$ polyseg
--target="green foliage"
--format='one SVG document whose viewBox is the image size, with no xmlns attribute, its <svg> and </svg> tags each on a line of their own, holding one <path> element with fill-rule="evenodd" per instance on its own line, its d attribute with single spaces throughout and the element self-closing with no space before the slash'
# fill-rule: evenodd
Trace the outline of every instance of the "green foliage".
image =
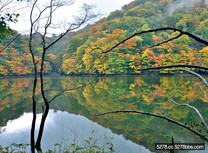
<svg viewBox="0 0 208 153">
<path fill-rule="evenodd" d="M 7 35 L 13 31 L 8 27 L 7 26 L 6 22 L 4 20 L 0 20 L 0 41 L 1 43 L 4 38 L 5 40 L 6 35 Z"/>
<path fill-rule="evenodd" d="M 68 53 L 72 53 L 76 52 L 78 47 L 82 44 L 81 42 L 81 38 L 77 36 L 73 36 L 69 41 L 69 46 L 67 47 Z"/>
<path fill-rule="evenodd" d="M 123 7 L 121 11 L 114 11 L 106 19 L 102 19 L 92 26 L 90 31 L 83 33 L 92 35 L 80 45 L 71 49 L 74 54 L 68 53 L 64 54 L 64 58 L 62 68 L 64 73 L 70 74 L 71 73 L 83 73 L 106 74 L 139 73 L 138 68 L 145 67 L 187 63 L 194 65 L 196 60 L 198 61 L 201 59 L 207 60 L 198 53 L 203 47 L 199 45 L 195 46 L 193 42 L 188 36 L 184 36 L 174 41 L 149 50 L 144 46 L 149 46 L 171 38 L 178 34 L 170 31 L 144 34 L 136 37 L 130 42 L 122 44 L 112 51 L 113 53 L 100 54 L 103 52 L 99 49 L 94 50 L 94 48 L 101 48 L 104 52 L 119 42 L 136 32 L 148 30 L 154 28 L 162 27 L 166 26 L 175 27 L 203 36 L 204 39 L 208 38 L 207 33 L 206 26 L 208 18 L 207 13 L 208 9 L 207 5 L 203 5 L 196 3 L 194 8 L 183 9 L 175 10 L 172 16 L 167 16 L 169 10 L 167 9 L 172 1 L 173 0 L 166 0 L 160 1 L 148 0 L 140 1 L 136 0 L 131 3 Z M 70 42 L 68 46 L 73 46 L 79 43 Z M 75 40 L 74 35 L 72 40 Z M 82 38 L 76 38 L 79 40 Z"/>
<path fill-rule="evenodd" d="M 0 153 L 17 153 L 15 152 L 22 153 L 26 153 L 25 149 L 26 151 L 26 148 L 30 145 L 28 144 L 18 144 L 14 143 L 12 144 L 8 147 L 2 147 L 0 144 Z"/>
<path fill-rule="evenodd" d="M 107 138 L 107 137 L 104 138 L 106 142 L 105 146 L 101 147 L 97 145 L 97 143 L 98 139 L 94 139 L 93 137 L 89 137 L 88 139 L 84 140 L 83 141 L 82 145 L 72 144 L 71 144 L 67 146 L 62 146 L 62 144 L 57 143 L 56 145 L 55 143 L 55 148 L 53 150 L 49 149 L 44 153 L 55 153 L 59 152 L 68 153 L 114 153 L 115 151 L 112 143 L 107 141 Z M 0 153 L 17 153 L 15 152 L 22 153 L 26 153 L 26 150 L 30 149 L 30 145 L 28 144 L 18 144 L 14 143 L 7 147 L 2 147 L 0 144 Z M 93 135 L 94 131 L 94 129 L 92 132 Z M 107 148 L 102 148 L 105 147 Z M 38 152 L 41 153 L 43 152 Z"/>
<path fill-rule="evenodd" d="M 137 36 L 122 44 L 110 52 L 111 53 L 102 54 L 102 50 L 105 51 L 109 49 L 124 39 L 130 36 L 134 33 L 160 27 L 170 26 L 185 30 L 198 35 L 204 39 L 208 38 L 207 28 L 208 20 L 208 9 L 207 5 L 202 5 L 198 1 L 193 7 L 184 9 L 182 8 L 174 11 L 172 15 L 168 17 L 170 3 L 176 1 L 172 0 L 163 0 L 159 1 L 153 0 L 136 0 L 125 6 L 120 10 L 113 11 L 107 18 L 104 18 L 92 25 L 86 27 L 86 28 L 75 33 L 69 33 L 65 38 L 61 40 L 59 44 L 50 49 L 50 54 L 47 58 L 47 61 L 45 67 L 45 73 L 57 72 L 61 73 L 70 74 L 119 74 L 140 73 L 137 69 L 144 67 L 157 66 L 175 64 L 198 64 L 200 60 L 205 62 L 201 65 L 206 66 L 207 57 L 202 55 L 206 50 L 204 46 L 191 39 L 187 36 L 184 36 L 172 42 L 153 48 L 149 50 L 145 47 L 155 44 L 173 37 L 177 35 L 177 33 L 170 31 L 165 31 L 154 33 L 150 33 Z M 30 74 L 34 72 L 31 69 L 32 62 L 27 50 L 26 47 L 27 36 L 16 40 L 11 46 L 0 53 L 0 75 L 11 75 Z M 9 22 L 16 22 L 17 20 L 18 14 L 8 14 L 6 15 L 2 15 L 0 26 L 2 26 L 0 33 L 0 40 L 2 39 L 11 32 L 7 24 Z M 41 42 L 40 38 L 37 36 L 34 40 L 37 55 L 41 53 L 39 49 Z M 53 35 L 53 38 L 47 38 L 47 42 L 54 41 L 58 36 Z M 6 41 L 11 40 L 15 35 L 11 35 Z M 6 43 L 2 42 L 0 49 L 4 47 Z"/>
<path fill-rule="evenodd" d="M 173 131 L 174 135 L 177 139 L 181 139 L 186 138 L 186 142 L 194 141 L 195 142 L 201 142 L 201 139 L 197 136 L 178 126 L 164 120 L 144 115 L 118 114 L 105 115 L 101 117 L 94 117 L 95 114 L 106 112 L 113 110 L 136 110 L 158 114 L 171 118 L 187 125 L 202 133 L 207 137 L 208 135 L 195 112 L 189 108 L 177 106 L 167 99 L 170 97 L 181 104 L 186 103 L 196 107 L 200 112 L 206 121 L 208 118 L 207 107 L 208 102 L 204 95 L 204 92 L 199 90 L 200 85 L 207 93 L 208 91 L 206 87 L 198 78 L 190 76 L 182 77 L 184 76 L 165 76 L 161 77 L 157 76 L 118 76 L 114 77 L 92 77 L 92 82 L 83 88 L 67 91 L 50 105 L 56 110 L 71 111 L 70 113 L 77 114 L 81 114 L 91 120 L 111 129 L 113 133 L 122 134 L 128 139 L 134 142 L 141 142 L 147 148 L 154 148 L 155 142 L 167 142 L 167 138 L 165 138 L 161 135 L 170 134 L 170 130 Z M 31 98 L 33 82 L 32 78 L 10 78 L 6 79 L 0 79 L 0 91 L 1 95 L 0 108 L 0 123 L 4 123 L 3 126 L 11 119 L 21 115 L 25 110 L 29 110 L 32 107 Z M 73 88 L 81 85 L 88 81 L 89 77 L 67 77 L 69 76 L 56 78 L 47 77 L 47 83 L 45 87 L 49 96 L 55 96 L 58 91 L 48 91 L 51 89 L 58 89 L 62 91 L 69 87 Z M 36 98 L 37 100 L 37 111 L 41 113 L 41 100 L 40 85 L 38 85 Z M 104 138 L 105 145 L 101 146 L 96 143 L 101 149 L 109 147 L 107 143 L 111 144 L 113 139 L 106 137 L 108 138 Z M 95 133 L 84 139 L 87 140 L 91 139 L 91 145 L 97 140 L 96 131 Z M 89 144 L 85 141 L 81 141 L 78 146 L 84 148 Z M 57 152 L 58 152 L 60 144 L 55 146 Z M 116 147 L 116 143 L 112 145 Z M 70 145 L 66 147 L 70 149 Z"/>
<path fill-rule="evenodd" d="M 174 138 L 174 135 L 163 135 L 163 137 L 168 138 Z"/>
<path fill-rule="evenodd" d="M 0 42 L 1 44 L 2 40 L 6 38 L 6 36 L 12 33 L 12 29 L 9 28 L 8 23 L 11 22 L 15 23 L 19 20 L 16 19 L 19 17 L 19 13 L 7 13 L 1 12 L 0 15 Z M 6 6 L 3 5 L 1 9 L 2 9 Z M 18 1 L 20 0 L 16 0 Z"/>
<path fill-rule="evenodd" d="M 111 20 L 116 18 L 120 18 L 123 17 L 123 13 L 121 11 L 117 10 L 115 11 L 110 13 L 110 14 L 107 18 L 107 20 Z"/>
</svg>

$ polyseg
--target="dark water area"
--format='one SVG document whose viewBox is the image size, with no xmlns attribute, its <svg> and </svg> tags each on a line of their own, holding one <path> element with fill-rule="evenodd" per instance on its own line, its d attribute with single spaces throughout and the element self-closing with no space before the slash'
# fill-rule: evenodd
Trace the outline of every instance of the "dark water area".
<svg viewBox="0 0 208 153">
<path fill-rule="evenodd" d="M 200 132 L 204 135 L 208 137 L 207 133 L 202 125 L 199 117 L 195 111 L 185 106 L 178 106 L 169 100 L 170 98 L 181 104 L 185 103 L 196 107 L 200 112 L 204 118 L 206 123 L 208 123 L 208 102 L 205 97 L 204 91 L 208 91 L 207 87 L 198 78 L 190 76 L 122 76 L 100 77 L 81 77 L 58 76 L 54 77 L 45 77 L 45 90 L 49 99 L 55 95 L 65 90 L 64 94 L 55 99 L 50 105 L 51 110 L 47 119 L 43 137 L 43 147 L 54 149 L 54 144 L 58 143 L 63 146 L 74 143 L 79 144 L 90 137 L 97 141 L 98 145 L 104 148 L 107 148 L 106 144 L 109 142 L 113 144 L 116 152 L 164 152 L 155 150 L 155 143 L 171 143 L 171 139 L 163 135 L 173 135 L 175 143 L 206 143 L 200 137 L 185 129 L 175 124 L 162 119 L 151 116 L 139 114 L 129 114 L 119 113 L 106 115 L 97 117 L 95 114 L 118 110 L 134 110 L 162 115 L 171 118 L 187 125 Z M 33 78 L 29 77 L 23 78 L 10 78 L 0 79 L 0 124 L 1 128 L 0 139 L 0 145 L 7 146 L 13 143 L 30 143 L 30 132 L 32 116 L 32 103 L 31 96 L 32 92 Z M 40 84 L 36 90 L 38 105 L 38 121 L 39 123 L 42 111 L 42 101 L 40 93 Z M 206 150 L 196 152 L 208 152 L 206 146 Z M 181 152 L 193 152 L 195 151 L 178 151 Z M 86 87 L 82 85 L 86 83 Z"/>
</svg>

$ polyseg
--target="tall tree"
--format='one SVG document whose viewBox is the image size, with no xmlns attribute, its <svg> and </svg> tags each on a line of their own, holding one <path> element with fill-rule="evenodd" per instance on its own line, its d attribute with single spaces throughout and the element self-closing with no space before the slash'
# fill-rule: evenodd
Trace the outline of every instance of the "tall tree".
<svg viewBox="0 0 208 153">
<path fill-rule="evenodd" d="M 69 32 L 73 31 L 79 28 L 84 24 L 96 16 L 92 11 L 92 7 L 88 5 L 84 4 L 82 8 L 83 14 L 77 18 L 75 23 L 69 24 L 67 30 L 63 33 L 59 35 L 59 37 L 52 42 L 47 43 L 46 38 L 48 34 L 50 29 L 52 28 L 54 23 L 53 18 L 55 12 L 59 9 L 64 6 L 69 6 L 73 4 L 73 1 L 59 0 L 52 0 L 48 1 L 47 5 L 42 5 L 41 1 L 39 0 L 33 0 L 32 3 L 30 15 L 30 20 L 31 26 L 30 30 L 29 49 L 32 56 L 33 63 L 34 67 L 34 82 L 32 98 L 33 100 L 33 118 L 31 130 L 31 152 L 35 153 L 35 147 L 38 152 L 42 152 L 41 146 L 41 142 L 45 123 L 49 110 L 50 106 L 49 104 L 62 93 L 62 92 L 53 97 L 47 97 L 47 95 L 45 89 L 45 83 L 43 75 L 45 67 L 47 53 L 50 47 L 51 47 L 55 44 Z M 40 124 L 38 136 L 36 142 L 34 135 L 35 131 L 36 117 L 36 91 L 38 80 L 41 86 L 41 93 L 42 99 L 44 102 L 42 119 L 41 120 L 41 124 Z M 41 40 L 41 59 L 37 60 L 34 48 L 33 41 L 33 40 L 35 36 L 39 36 Z M 38 68 L 37 64 L 40 63 L 40 80 L 37 79 L 38 75 Z M 39 26 L 41 22 L 41 27 L 39 27 Z"/>
</svg>

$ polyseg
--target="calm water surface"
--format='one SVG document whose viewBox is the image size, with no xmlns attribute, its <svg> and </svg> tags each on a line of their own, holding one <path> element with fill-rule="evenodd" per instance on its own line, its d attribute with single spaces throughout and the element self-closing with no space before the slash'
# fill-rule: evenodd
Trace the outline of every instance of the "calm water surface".
<svg viewBox="0 0 208 153">
<path fill-rule="evenodd" d="M 95 117 L 95 114 L 116 110 L 135 110 L 154 113 L 169 117 L 186 124 L 205 135 L 208 136 L 207 132 L 203 128 L 197 115 L 192 109 L 182 106 L 177 106 L 167 99 L 170 98 L 180 103 L 187 103 L 197 108 L 201 113 L 208 124 L 208 102 L 205 97 L 204 92 L 200 89 L 200 85 L 207 93 L 208 90 L 198 78 L 192 77 L 173 76 L 169 77 L 149 76 L 151 77 L 143 76 L 139 77 L 129 76 L 123 77 L 45 77 L 45 90 L 49 99 L 63 90 L 68 89 L 72 89 L 82 85 L 87 82 L 91 82 L 84 87 L 73 90 L 68 90 L 51 103 L 51 109 L 47 120 L 43 137 L 43 147 L 54 149 L 54 144 L 58 143 L 64 146 L 74 143 L 82 145 L 84 139 L 87 139 L 92 136 L 94 140 L 98 140 L 97 144 L 105 149 L 108 142 L 112 143 L 117 152 L 160 152 L 155 150 L 155 143 L 169 143 L 172 141 L 163 135 L 174 135 L 175 142 L 180 143 L 205 143 L 202 139 L 191 132 L 185 129 L 167 121 L 146 115 L 126 114 L 121 113 Z M 9 145 L 14 142 L 19 143 L 29 143 L 29 137 L 32 115 L 31 110 L 32 108 L 31 95 L 33 80 L 32 78 L 12 78 L 10 79 L 0 79 L 0 124 L 1 128 L 0 143 L 3 146 Z M 40 97 L 40 86 L 37 90 L 38 112 L 38 120 L 40 120 L 42 111 L 41 106 L 42 101 Z M 207 147 L 205 151 L 195 151 L 198 152 L 208 152 Z"/>
</svg>

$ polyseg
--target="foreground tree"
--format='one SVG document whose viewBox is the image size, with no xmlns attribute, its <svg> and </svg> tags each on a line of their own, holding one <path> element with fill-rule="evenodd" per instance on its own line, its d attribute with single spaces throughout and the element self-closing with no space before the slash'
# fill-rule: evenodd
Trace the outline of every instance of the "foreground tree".
<svg viewBox="0 0 208 153">
<path fill-rule="evenodd" d="M 45 65 L 46 60 L 46 56 L 48 49 L 60 40 L 66 33 L 76 29 L 86 22 L 90 19 L 94 17 L 93 15 L 89 15 L 90 8 L 85 6 L 85 12 L 86 12 L 84 17 L 78 20 L 77 24 L 70 24 L 69 28 L 67 29 L 65 33 L 61 34 L 60 37 L 51 43 L 46 42 L 46 35 L 48 34 L 48 30 L 52 24 L 52 16 L 55 10 L 61 6 L 60 0 L 59 2 L 51 0 L 49 5 L 41 10 L 38 10 L 39 12 L 34 19 L 34 14 L 36 6 L 39 1 L 35 0 L 33 4 L 30 16 L 31 25 L 30 36 L 30 40 L 29 44 L 30 50 L 33 60 L 35 76 L 34 82 L 33 95 L 33 119 L 31 131 L 31 151 L 34 152 L 36 147 L 37 151 L 41 151 L 41 141 L 43 133 L 45 123 L 50 106 L 49 104 L 55 99 L 63 93 L 64 91 L 61 92 L 55 96 L 50 98 L 50 100 L 47 96 L 45 88 L 45 82 L 43 76 Z M 167 30 L 177 31 L 179 34 L 176 36 L 164 41 L 158 43 L 149 47 L 151 48 L 174 40 L 179 38 L 184 35 L 188 36 L 203 44 L 208 45 L 208 42 L 188 32 L 180 30 L 175 28 L 165 27 L 166 28 L 161 28 L 143 31 L 136 33 L 125 39 L 119 34 L 119 38 L 116 37 L 117 32 L 113 33 L 109 40 L 113 41 L 115 36 L 120 42 L 113 46 L 109 49 L 106 49 L 104 44 L 104 48 L 100 47 L 93 48 L 89 53 L 92 53 L 96 51 L 101 51 L 102 55 L 115 51 L 120 45 L 124 44 L 128 44 L 128 48 L 132 48 L 134 45 L 130 46 L 129 42 L 134 42 L 132 38 L 145 33 L 149 33 Z M 37 66 L 40 66 L 40 75 L 41 95 L 44 102 L 43 114 L 39 131 L 38 137 L 36 143 L 34 136 L 36 117 L 36 102 L 35 97 L 36 97 L 35 93 L 37 86 L 37 79 L 39 70 Z M 202 138 L 207 141 L 208 139 L 198 131 L 186 126 L 185 124 L 176 121 L 167 117 L 147 112 L 141 112 L 133 110 L 119 110 L 100 114 L 102 115 L 112 113 L 117 113 L 121 112 L 126 113 L 137 113 L 149 115 L 165 119 L 189 130 L 196 134 Z M 208 68 L 206 67 L 195 65 L 169 65 L 167 66 L 154 67 L 146 68 L 141 68 L 136 71 L 142 71 L 156 69 L 177 68 L 179 67 L 196 68 L 208 70 Z M 37 60 L 35 55 L 35 51 L 33 50 L 33 46 L 32 42 L 35 35 L 39 35 L 42 40 L 41 45 L 42 45 L 41 54 L 42 54 L 41 59 Z M 43 24 L 43 30 L 38 26 L 41 20 L 42 15 L 48 11 L 48 15 L 45 21 L 47 21 Z M 197 112 L 206 130 L 207 130 L 207 126 L 202 117 L 197 109 L 193 107 L 188 105 L 183 105 L 193 109 Z M 171 99 L 171 101 L 177 105 L 181 105 Z M 186 70 L 179 69 L 176 71 L 184 71 L 188 71 Z M 198 77 L 204 80 L 204 78 L 198 75 Z M 189 72 L 193 74 L 192 70 Z M 122 33 L 122 31 L 119 32 Z"/>
<path fill-rule="evenodd" d="M 48 36 L 49 32 L 54 26 L 54 22 L 53 18 L 56 11 L 62 7 L 67 6 L 71 6 L 75 1 L 55 0 L 51 0 L 45 5 L 41 5 L 42 3 L 38 0 L 33 0 L 32 3 L 30 15 L 30 21 L 31 27 L 30 29 L 29 48 L 32 58 L 34 69 L 34 79 L 32 99 L 33 99 L 33 117 L 31 131 L 31 152 L 35 152 L 35 147 L 38 152 L 42 151 L 41 146 L 41 142 L 45 123 L 49 110 L 50 106 L 49 104 L 60 95 L 65 91 L 63 91 L 53 97 L 47 97 L 45 86 L 45 82 L 43 77 L 44 71 L 46 67 L 46 61 L 49 61 L 46 59 L 47 51 L 69 32 L 73 31 L 79 28 L 84 24 L 96 16 L 91 10 L 92 8 L 91 6 L 84 4 L 82 8 L 82 14 L 76 18 L 75 22 L 67 25 L 61 25 L 67 27 L 64 33 L 60 34 L 57 39 L 50 43 L 46 42 L 46 37 Z M 41 96 L 44 103 L 43 108 L 43 113 L 39 130 L 38 136 L 35 142 L 35 137 L 36 111 L 36 91 L 38 82 L 41 87 Z M 41 57 L 39 60 L 37 57 L 37 53 L 33 44 L 33 40 L 36 36 L 40 37 L 41 41 Z M 38 80 L 38 74 L 40 74 L 40 80 Z"/>
</svg>

